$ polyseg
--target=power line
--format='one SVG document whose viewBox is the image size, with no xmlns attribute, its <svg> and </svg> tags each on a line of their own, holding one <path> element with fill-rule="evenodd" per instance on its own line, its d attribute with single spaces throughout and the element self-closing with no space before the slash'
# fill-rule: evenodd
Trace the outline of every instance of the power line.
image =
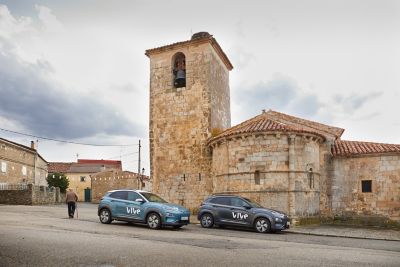
<svg viewBox="0 0 400 267">
<path fill-rule="evenodd" d="M 132 146 L 136 146 L 139 144 L 127 144 L 117 145 L 99 144 L 82 143 L 76 142 L 63 140 L 55 139 L 44 137 L 34 135 L 23 133 L 18 132 L 1 128 L 0 129 L 0 130 L 17 134 L 26 136 L 33 137 L 39 139 L 53 141 L 57 142 L 73 144 L 89 146 L 93 146 L 110 147 L 117 147 Z"/>
<path fill-rule="evenodd" d="M 137 150 L 136 152 L 134 152 L 126 154 L 115 156 L 108 158 L 109 160 L 121 157 L 123 157 L 139 153 Z"/>
</svg>

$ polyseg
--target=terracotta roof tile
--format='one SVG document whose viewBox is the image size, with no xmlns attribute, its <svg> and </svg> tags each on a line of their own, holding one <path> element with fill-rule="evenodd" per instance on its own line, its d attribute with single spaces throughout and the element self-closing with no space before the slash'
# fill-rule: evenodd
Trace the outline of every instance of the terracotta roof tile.
<svg viewBox="0 0 400 267">
<path fill-rule="evenodd" d="M 267 114 L 271 117 L 278 121 L 286 123 L 300 125 L 304 128 L 306 128 L 311 131 L 317 132 L 325 136 L 331 136 L 335 138 L 339 138 L 343 133 L 344 129 L 312 121 L 300 118 L 279 112 L 271 110 L 265 113 Z"/>
<path fill-rule="evenodd" d="M 65 163 L 67 162 L 49 162 L 48 165 L 48 172 L 51 173 L 64 173 L 68 172 L 68 171 L 73 163 L 71 162 Z"/>
<path fill-rule="evenodd" d="M 93 164 L 100 164 L 110 166 L 115 166 L 117 168 L 121 169 L 122 164 L 121 161 L 117 160 L 102 160 L 84 159 L 78 159 L 78 163 Z"/>
<path fill-rule="evenodd" d="M 319 136 L 323 139 L 325 139 L 324 135 L 316 131 L 310 130 L 302 127 L 298 125 L 292 125 L 280 122 L 273 119 L 266 113 L 257 116 L 240 124 L 226 130 L 210 140 L 210 143 L 218 139 L 225 137 L 241 134 L 251 133 L 272 132 L 283 132 L 304 133 L 313 134 Z"/>
<path fill-rule="evenodd" d="M 334 136 L 338 133 L 341 133 L 345 130 L 335 127 L 329 126 L 315 122 L 305 120 L 281 113 L 270 110 L 259 115 L 224 131 L 209 141 L 212 142 L 217 139 L 238 134 L 262 132 L 285 132 L 304 133 L 313 134 L 321 137 L 325 140 L 327 136 Z"/>
<path fill-rule="evenodd" d="M 367 154 L 388 153 L 400 153 L 400 144 L 388 144 L 368 142 L 353 141 L 337 140 L 332 148 L 332 154 L 335 156 L 347 156 Z"/>
</svg>

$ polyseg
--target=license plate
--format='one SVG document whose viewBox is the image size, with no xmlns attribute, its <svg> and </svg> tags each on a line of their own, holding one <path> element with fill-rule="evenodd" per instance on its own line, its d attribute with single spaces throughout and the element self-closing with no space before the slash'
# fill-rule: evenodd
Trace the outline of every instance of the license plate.
<svg viewBox="0 0 400 267">
<path fill-rule="evenodd" d="M 182 218 L 181 216 L 181 220 L 188 220 L 188 217 L 187 216 L 183 216 Z"/>
<path fill-rule="evenodd" d="M 288 220 L 287 225 L 288 226 L 290 226 L 290 222 Z"/>
</svg>

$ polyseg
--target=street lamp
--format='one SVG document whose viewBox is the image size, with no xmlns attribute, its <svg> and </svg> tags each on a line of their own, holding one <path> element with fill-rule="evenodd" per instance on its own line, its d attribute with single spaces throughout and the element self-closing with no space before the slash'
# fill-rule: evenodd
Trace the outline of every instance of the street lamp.
<svg viewBox="0 0 400 267">
<path fill-rule="evenodd" d="M 141 185 L 140 183 L 140 189 L 142 189 L 143 183 L 143 179 L 145 168 L 142 168 L 142 171 L 140 175 L 140 181 Z"/>
</svg>

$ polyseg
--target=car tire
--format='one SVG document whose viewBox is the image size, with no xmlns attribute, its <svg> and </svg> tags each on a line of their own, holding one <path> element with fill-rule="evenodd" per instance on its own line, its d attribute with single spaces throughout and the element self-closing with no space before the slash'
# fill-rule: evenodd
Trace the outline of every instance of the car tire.
<svg viewBox="0 0 400 267">
<path fill-rule="evenodd" d="M 270 221 L 266 218 L 262 217 L 258 217 L 260 218 L 257 218 L 254 224 L 254 227 L 257 232 L 262 233 L 269 233 L 271 230 L 271 225 Z"/>
<path fill-rule="evenodd" d="M 212 228 L 214 224 L 214 219 L 212 215 L 213 214 L 207 213 L 205 213 L 201 215 L 200 219 L 200 223 L 203 228 Z"/>
<path fill-rule="evenodd" d="M 101 209 L 100 212 L 99 219 L 101 223 L 106 224 L 110 224 L 112 220 L 111 213 L 109 209 L 105 208 Z"/>
<path fill-rule="evenodd" d="M 153 212 L 148 215 L 146 220 L 147 224 L 150 229 L 157 229 L 161 228 L 161 218 L 158 213 Z"/>
</svg>

